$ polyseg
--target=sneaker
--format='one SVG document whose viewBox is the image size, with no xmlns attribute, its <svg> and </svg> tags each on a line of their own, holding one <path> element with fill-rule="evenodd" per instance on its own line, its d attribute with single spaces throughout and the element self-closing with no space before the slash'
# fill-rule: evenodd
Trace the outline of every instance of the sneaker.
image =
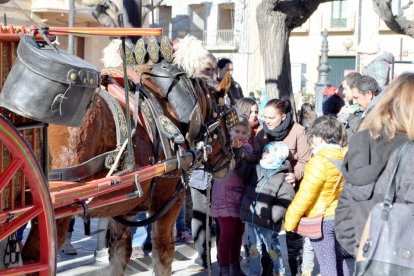
<svg viewBox="0 0 414 276">
<path fill-rule="evenodd" d="M 142 248 L 143 247 L 136 246 L 138 247 L 133 247 L 132 252 L 130 259 L 132 260 L 135 259 L 144 258 L 145 256 L 145 254 Z"/>
<path fill-rule="evenodd" d="M 95 261 L 105 263 L 109 263 L 109 259 L 108 248 L 104 248 L 104 249 L 98 251 L 97 249 L 94 254 L 95 256 Z"/>
<path fill-rule="evenodd" d="M 75 249 L 68 238 L 67 240 L 66 238 L 65 242 L 62 247 L 61 250 L 64 254 L 69 255 L 76 255 L 77 253 L 76 247 Z"/>
<path fill-rule="evenodd" d="M 208 268 L 201 265 L 197 264 L 193 264 L 189 266 L 186 269 L 186 271 L 193 272 L 202 272 L 208 270 L 206 269 Z"/>
<path fill-rule="evenodd" d="M 175 241 L 177 242 L 188 243 L 192 243 L 194 242 L 193 238 L 188 232 L 184 231 L 185 232 L 178 233 L 176 237 L 175 236 Z"/>
</svg>

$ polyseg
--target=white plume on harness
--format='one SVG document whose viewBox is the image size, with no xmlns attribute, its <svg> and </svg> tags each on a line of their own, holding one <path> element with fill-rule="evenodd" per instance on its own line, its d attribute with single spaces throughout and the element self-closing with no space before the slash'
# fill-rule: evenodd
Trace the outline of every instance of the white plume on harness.
<svg viewBox="0 0 414 276">
<path fill-rule="evenodd" d="M 205 60 L 206 60 L 209 54 L 208 50 L 203 46 L 202 41 L 190 35 L 186 35 L 183 39 L 178 39 L 178 43 L 174 44 L 174 52 L 173 56 L 174 58 L 173 63 L 177 65 L 183 69 L 186 73 L 189 78 L 194 77 L 197 70 L 198 69 L 205 64 Z"/>
<path fill-rule="evenodd" d="M 207 58 L 209 54 L 208 50 L 203 46 L 202 41 L 190 35 L 186 35 L 183 39 L 178 39 L 178 43 L 174 43 L 173 64 L 174 64 L 183 69 L 190 78 L 194 77 L 198 69 L 204 65 Z M 103 58 L 100 60 L 105 68 L 112 67 L 117 67 L 122 66 L 122 59 L 119 51 L 121 43 L 121 39 L 114 39 L 104 48 L 103 53 Z"/>
</svg>

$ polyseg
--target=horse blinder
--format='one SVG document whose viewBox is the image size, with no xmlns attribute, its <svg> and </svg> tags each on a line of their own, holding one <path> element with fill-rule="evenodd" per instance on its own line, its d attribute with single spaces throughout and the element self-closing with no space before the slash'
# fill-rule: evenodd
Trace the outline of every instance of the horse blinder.
<svg viewBox="0 0 414 276">
<path fill-rule="evenodd" d="M 234 157 L 231 145 L 231 139 L 229 135 L 230 129 L 231 129 L 238 124 L 238 118 L 236 110 L 234 107 L 228 107 L 224 105 L 219 105 L 217 110 L 219 114 L 215 121 L 206 126 L 205 139 L 205 143 L 210 145 L 213 147 L 213 151 L 211 155 L 209 161 L 205 162 L 204 165 L 206 170 L 214 174 L 219 178 L 222 178 L 228 175 L 234 165 L 232 161 Z M 221 150 L 215 152 L 216 144 L 220 146 Z M 223 119 L 225 124 L 225 129 L 222 128 Z"/>
</svg>

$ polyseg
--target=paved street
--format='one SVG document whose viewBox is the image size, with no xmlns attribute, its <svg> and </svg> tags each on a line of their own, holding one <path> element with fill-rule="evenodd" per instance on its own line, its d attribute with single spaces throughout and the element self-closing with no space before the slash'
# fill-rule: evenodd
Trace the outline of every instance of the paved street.
<svg viewBox="0 0 414 276">
<path fill-rule="evenodd" d="M 57 276 L 67 276 L 80 275 L 85 276 L 100 275 L 105 276 L 110 274 L 108 270 L 108 264 L 101 262 L 95 262 L 94 255 L 94 251 L 96 247 L 96 236 L 92 236 L 88 237 L 83 235 L 83 223 L 81 219 L 77 217 L 75 225 L 75 230 L 72 237 L 72 243 L 79 253 L 73 256 L 69 256 L 62 253 L 58 255 Z M 196 256 L 196 252 L 193 244 L 177 244 L 176 247 L 175 259 L 173 263 L 173 275 L 182 276 L 192 275 L 207 276 L 208 272 L 191 273 L 185 270 L 187 266 L 192 265 Z M 151 253 L 147 250 L 145 258 L 134 260 L 130 262 L 125 273 L 126 276 L 139 275 L 152 275 L 151 258 Z M 213 242 L 212 255 L 212 268 L 211 275 L 218 275 L 219 271 L 218 265 L 216 257 L 217 253 L 215 242 Z M 282 253 L 287 256 L 285 241 L 285 235 L 281 233 Z M 97 219 L 92 219 L 91 222 L 92 231 L 96 229 L 97 223 Z M 288 266 L 287 259 L 284 259 L 285 266 L 287 267 L 287 275 L 291 275 Z M 318 275 L 319 271 L 317 263 L 313 275 Z M 247 271 L 247 265 L 242 262 L 242 267 Z M 352 266 L 352 260 L 347 265 Z M 28 229 L 24 232 L 27 236 Z"/>
</svg>

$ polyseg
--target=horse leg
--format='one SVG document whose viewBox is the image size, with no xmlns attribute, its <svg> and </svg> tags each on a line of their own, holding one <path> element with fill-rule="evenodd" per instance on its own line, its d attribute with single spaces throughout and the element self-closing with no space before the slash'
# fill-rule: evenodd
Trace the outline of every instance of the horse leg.
<svg viewBox="0 0 414 276">
<path fill-rule="evenodd" d="M 162 276 L 171 275 L 172 265 L 175 250 L 174 249 L 174 237 L 173 232 L 175 224 L 183 203 L 184 192 L 181 192 L 177 201 L 165 215 L 152 224 L 152 233 L 153 273 L 157 276 Z M 171 195 L 172 191 L 171 187 L 174 187 L 174 185 L 163 183 L 157 183 L 156 193 L 154 191 L 150 207 L 150 215 L 161 209 Z M 158 188 L 162 188 L 159 191 Z"/>
<path fill-rule="evenodd" d="M 23 248 L 22 253 L 23 262 L 26 264 L 35 263 L 39 261 L 40 251 L 40 246 L 39 241 L 40 243 L 39 235 L 40 233 L 38 225 L 32 222 L 30 231 L 26 241 Z M 59 249 L 63 244 L 67 236 L 67 234 L 71 217 L 66 217 L 61 219 L 56 220 L 57 236 L 57 248 Z"/>
<path fill-rule="evenodd" d="M 131 241 L 131 232 L 130 227 L 124 225 L 120 223 L 118 223 L 114 220 L 110 218 L 109 227 L 110 235 L 109 246 L 108 250 L 111 270 L 110 275 L 119 276 L 123 275 L 130 258 L 132 252 Z"/>
</svg>

